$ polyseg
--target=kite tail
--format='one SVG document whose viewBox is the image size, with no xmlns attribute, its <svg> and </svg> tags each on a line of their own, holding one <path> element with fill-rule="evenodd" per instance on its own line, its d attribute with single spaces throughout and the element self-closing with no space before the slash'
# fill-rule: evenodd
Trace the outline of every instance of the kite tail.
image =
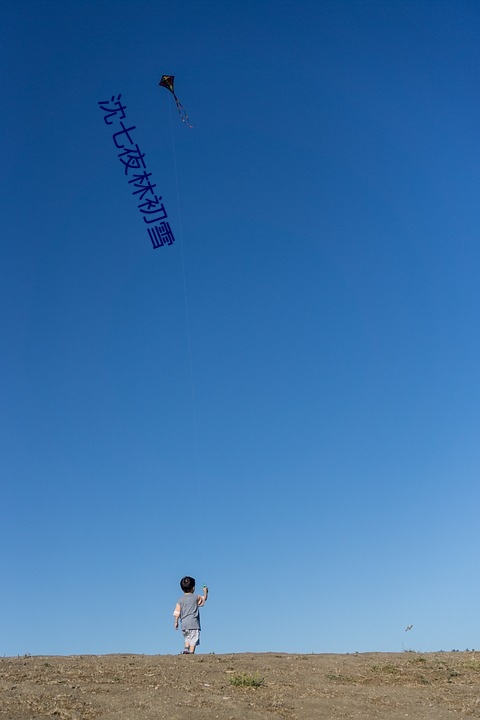
<svg viewBox="0 0 480 720">
<path fill-rule="evenodd" d="M 178 111 L 182 120 L 188 127 L 192 128 L 193 126 L 190 124 L 188 115 L 185 110 L 183 106 L 175 95 L 174 96 L 175 100 Z"/>
</svg>

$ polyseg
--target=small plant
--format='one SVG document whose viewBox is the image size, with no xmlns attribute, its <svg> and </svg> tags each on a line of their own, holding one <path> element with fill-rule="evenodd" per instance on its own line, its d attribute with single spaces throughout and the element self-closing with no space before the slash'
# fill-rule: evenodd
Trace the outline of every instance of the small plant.
<svg viewBox="0 0 480 720">
<path fill-rule="evenodd" d="M 327 680 L 335 681 L 341 678 L 339 677 L 341 676 L 331 673 L 326 674 L 326 676 Z"/>
<path fill-rule="evenodd" d="M 386 665 L 376 665 L 372 666 L 371 670 L 374 672 L 379 672 L 393 674 L 397 674 L 399 671 L 397 667 L 393 665 L 389 664 L 384 664 Z"/>
<path fill-rule="evenodd" d="M 473 670 L 480 671 L 480 660 L 474 659 L 472 659 L 466 663 L 466 667 Z"/>
<path fill-rule="evenodd" d="M 242 687 L 256 687 L 254 688 L 262 687 L 265 683 L 264 678 L 257 675 L 258 674 L 253 675 L 248 673 L 242 672 L 244 673 L 237 673 L 229 678 L 230 682 L 233 686 Z"/>
<path fill-rule="evenodd" d="M 356 683 L 355 677 L 347 675 L 340 673 L 329 673 L 325 675 L 326 679 L 335 682 L 337 682 L 344 685 L 349 684 Z"/>
</svg>

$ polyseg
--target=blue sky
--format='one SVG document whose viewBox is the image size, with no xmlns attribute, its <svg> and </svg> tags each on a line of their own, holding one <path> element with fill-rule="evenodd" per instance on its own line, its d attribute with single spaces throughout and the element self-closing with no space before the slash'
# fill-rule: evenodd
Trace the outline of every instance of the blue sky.
<svg viewBox="0 0 480 720">
<path fill-rule="evenodd" d="M 480 389 L 479 272 L 480 103 L 478 94 L 480 9 L 477 2 L 408 1 L 217 2 L 30 2 L 2 7 L 2 138 L 3 142 L 1 302 L 1 441 L 0 572 L 3 581 L 0 654 L 171 653 L 181 650 L 171 614 L 185 573 L 209 584 L 212 593 L 203 614 L 203 652 L 334 652 L 460 649 L 478 647 L 478 545 Z M 177 241 L 154 251 L 97 102 L 120 94 Z M 169 92 L 157 86 L 162 74 L 175 74 L 176 91 L 194 127 L 182 126 Z"/>
</svg>

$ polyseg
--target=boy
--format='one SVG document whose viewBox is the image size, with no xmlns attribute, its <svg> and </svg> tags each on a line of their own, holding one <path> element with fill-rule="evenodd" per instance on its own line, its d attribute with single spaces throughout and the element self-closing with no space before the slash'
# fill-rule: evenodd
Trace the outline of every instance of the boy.
<svg viewBox="0 0 480 720">
<path fill-rule="evenodd" d="M 200 625 L 199 608 L 205 604 L 208 596 L 208 589 L 204 584 L 203 589 L 203 596 L 194 594 L 195 586 L 195 579 L 186 575 L 180 582 L 180 586 L 184 593 L 177 603 L 173 614 L 175 618 L 174 624 L 175 630 L 178 630 L 178 622 L 180 618 L 185 645 L 183 654 L 194 654 L 196 646 L 200 644 Z"/>
</svg>

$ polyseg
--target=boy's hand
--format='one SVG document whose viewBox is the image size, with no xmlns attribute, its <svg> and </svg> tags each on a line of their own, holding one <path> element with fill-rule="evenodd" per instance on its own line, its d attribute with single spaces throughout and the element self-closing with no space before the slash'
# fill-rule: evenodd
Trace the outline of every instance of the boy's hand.
<svg viewBox="0 0 480 720">
<path fill-rule="evenodd" d="M 177 603 L 173 614 L 175 619 L 174 622 L 174 627 L 176 631 L 178 627 L 179 618 L 181 614 L 181 609 L 179 603 Z"/>
</svg>

